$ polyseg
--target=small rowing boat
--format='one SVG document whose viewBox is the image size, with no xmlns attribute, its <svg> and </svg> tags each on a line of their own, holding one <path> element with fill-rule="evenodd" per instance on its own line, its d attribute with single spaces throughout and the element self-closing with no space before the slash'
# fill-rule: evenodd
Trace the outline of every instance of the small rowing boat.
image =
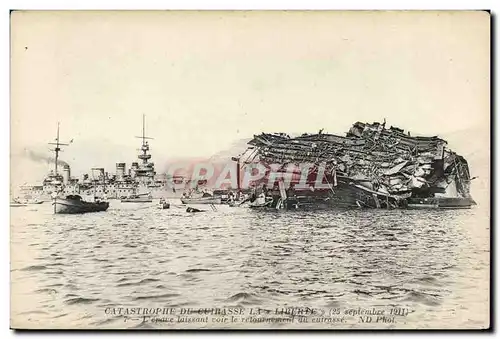
<svg viewBox="0 0 500 339">
<path fill-rule="evenodd" d="M 150 193 L 146 193 L 144 194 L 132 195 L 127 197 L 123 197 L 121 200 L 121 202 L 126 203 L 124 202 L 137 203 L 149 203 L 153 201 L 152 197 Z"/>
<path fill-rule="evenodd" d="M 181 198 L 181 202 L 184 204 L 221 204 L 221 198 L 219 197 L 215 197 L 211 196 L 209 197 L 189 198 Z"/>
<path fill-rule="evenodd" d="M 160 209 L 168 209 L 170 208 L 170 204 L 167 202 L 162 198 L 161 198 L 159 202 L 158 207 Z"/>
<path fill-rule="evenodd" d="M 11 202 L 10 205 L 10 207 L 22 207 L 27 206 L 27 204 L 16 202 Z"/>
</svg>

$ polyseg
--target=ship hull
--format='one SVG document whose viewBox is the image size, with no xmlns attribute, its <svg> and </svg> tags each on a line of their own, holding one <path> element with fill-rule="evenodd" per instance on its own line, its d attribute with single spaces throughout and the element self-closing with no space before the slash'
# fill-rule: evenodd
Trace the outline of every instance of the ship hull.
<svg viewBox="0 0 500 339">
<path fill-rule="evenodd" d="M 109 202 L 101 202 L 95 203 L 69 199 L 56 198 L 53 202 L 54 210 L 54 214 L 79 214 L 106 211 L 109 207 Z"/>
<path fill-rule="evenodd" d="M 384 208 L 386 209 L 402 207 L 400 202 L 393 196 L 368 189 L 348 179 L 343 178 L 339 178 L 337 185 L 331 187 L 331 189 L 325 189 L 313 191 L 308 190 L 298 191 L 291 193 L 289 191 L 283 206 L 288 209 L 318 209 L 341 208 Z M 273 194 L 274 201 L 271 207 L 275 209 L 281 196 L 278 191 L 274 191 Z"/>
<path fill-rule="evenodd" d="M 408 200 L 408 209 L 469 209 L 476 204 L 475 201 L 469 198 L 412 198 Z"/>
<path fill-rule="evenodd" d="M 387 195 L 367 189 L 355 184 L 340 179 L 338 186 L 333 187 L 333 192 L 320 192 L 310 193 L 306 195 L 291 196 L 286 199 L 283 207 L 290 209 L 327 209 L 348 208 L 399 209 L 469 209 L 476 204 L 474 200 L 470 198 L 450 197 L 410 198 L 401 198 L 397 199 L 393 196 Z M 276 208 L 279 196 L 275 195 L 273 203 L 270 207 Z"/>
</svg>

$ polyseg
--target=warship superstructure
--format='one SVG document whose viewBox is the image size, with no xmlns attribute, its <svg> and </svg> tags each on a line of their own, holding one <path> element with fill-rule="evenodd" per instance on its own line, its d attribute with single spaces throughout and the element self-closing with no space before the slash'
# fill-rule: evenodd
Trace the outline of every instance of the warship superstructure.
<svg viewBox="0 0 500 339">
<path fill-rule="evenodd" d="M 59 128 L 55 143 L 48 143 L 56 146 L 52 151 L 56 152 L 55 167 L 48 174 L 40 185 L 24 185 L 20 187 L 21 198 L 38 199 L 44 201 L 50 201 L 53 193 L 61 193 L 67 195 L 77 194 L 83 197 L 88 196 L 110 199 L 121 199 L 141 194 L 150 194 L 154 199 L 166 197 L 169 185 L 166 174 L 157 174 L 151 158 L 149 142 L 152 138 L 146 136 L 145 129 L 145 117 L 143 114 L 143 122 L 142 135 L 137 137 L 142 140 L 138 162 L 132 162 L 128 170 L 125 162 L 116 162 L 116 169 L 114 174 L 106 172 L 104 168 L 92 168 L 91 174 L 84 174 L 82 178 L 71 177 L 71 168 L 69 164 L 60 161 L 57 157 L 61 145 L 70 145 L 59 143 Z M 62 171 L 58 170 L 62 165 Z"/>
</svg>

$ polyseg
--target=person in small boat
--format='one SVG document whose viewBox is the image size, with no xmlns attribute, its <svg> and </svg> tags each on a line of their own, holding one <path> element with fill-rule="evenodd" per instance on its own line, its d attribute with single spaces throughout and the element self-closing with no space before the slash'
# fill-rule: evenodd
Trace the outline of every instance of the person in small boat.
<svg viewBox="0 0 500 339">
<path fill-rule="evenodd" d="M 286 191 L 287 198 L 288 197 L 295 197 L 295 187 L 293 183 L 291 183 L 289 188 Z"/>
<path fill-rule="evenodd" d="M 235 196 L 233 192 L 231 191 L 229 191 L 228 196 L 228 203 L 230 203 L 230 204 L 235 202 Z"/>
</svg>

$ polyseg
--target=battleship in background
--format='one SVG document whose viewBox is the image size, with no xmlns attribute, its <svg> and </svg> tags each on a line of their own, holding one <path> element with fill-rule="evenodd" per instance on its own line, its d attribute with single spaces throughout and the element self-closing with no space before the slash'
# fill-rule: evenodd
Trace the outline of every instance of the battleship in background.
<svg viewBox="0 0 500 339">
<path fill-rule="evenodd" d="M 155 171 L 154 163 L 150 161 L 151 157 L 148 139 L 153 139 L 145 135 L 145 117 L 143 114 L 143 123 L 142 136 L 136 138 L 142 139 L 141 152 L 138 156 L 139 162 L 132 162 L 130 169 L 127 172 L 126 163 L 122 162 L 116 164 L 116 171 L 114 175 L 104 171 L 104 168 L 92 168 L 92 175 L 84 174 L 82 180 L 71 176 L 71 167 L 67 164 L 62 164 L 62 174 L 58 169 L 58 159 L 56 158 L 55 166 L 44 179 L 41 185 L 25 185 L 20 187 L 20 198 L 27 199 L 37 199 L 41 201 L 51 201 L 53 193 L 68 195 L 79 195 L 83 197 L 95 197 L 109 199 L 128 199 L 137 196 L 148 195 L 154 199 L 163 198 L 167 196 L 169 186 L 166 174 L 157 175 Z M 59 145 L 53 151 L 57 153 Z"/>
</svg>

